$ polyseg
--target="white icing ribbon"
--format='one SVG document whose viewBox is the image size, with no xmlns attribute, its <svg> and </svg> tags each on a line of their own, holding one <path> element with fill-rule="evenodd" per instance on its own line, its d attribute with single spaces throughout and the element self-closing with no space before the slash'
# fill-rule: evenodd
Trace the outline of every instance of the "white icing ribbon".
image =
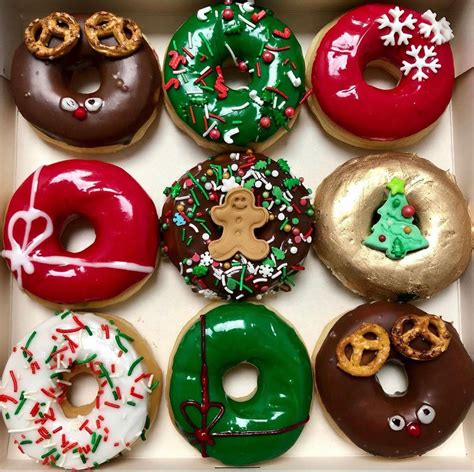
<svg viewBox="0 0 474 472">
<path fill-rule="evenodd" d="M 300 87 L 302 83 L 301 78 L 297 77 L 291 69 L 290 71 L 288 71 L 287 75 L 293 86 L 296 88 Z"/>
<path fill-rule="evenodd" d="M 232 137 L 240 132 L 239 128 L 236 127 L 229 130 L 224 133 L 224 141 L 228 144 L 233 144 L 234 141 L 233 141 Z"/>
<path fill-rule="evenodd" d="M 41 256 L 32 254 L 37 247 L 53 235 L 54 229 L 53 221 L 49 215 L 42 211 L 34 207 L 39 177 L 42 167 L 41 167 L 34 172 L 33 178 L 30 199 L 29 209 L 17 211 L 9 220 L 7 230 L 7 235 L 11 248 L 0 253 L 2 257 L 9 259 L 12 272 L 16 272 L 18 284 L 22 289 L 22 271 L 29 275 L 33 274 L 35 269 L 34 263 L 53 265 L 71 265 L 79 267 L 106 268 L 146 273 L 152 273 L 155 267 L 149 266 L 145 266 L 134 263 L 121 261 L 99 262 L 90 262 L 78 257 L 60 256 Z M 30 241 L 30 234 L 32 223 L 39 219 L 43 219 L 46 224 L 44 230 Z M 16 223 L 21 220 L 25 223 L 25 233 L 21 244 L 14 238 L 14 230 Z"/>
</svg>

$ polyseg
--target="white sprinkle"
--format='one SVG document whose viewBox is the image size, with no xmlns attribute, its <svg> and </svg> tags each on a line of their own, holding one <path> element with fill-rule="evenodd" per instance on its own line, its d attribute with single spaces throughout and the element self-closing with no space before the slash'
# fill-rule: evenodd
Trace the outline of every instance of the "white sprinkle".
<svg viewBox="0 0 474 472">
<path fill-rule="evenodd" d="M 205 241 L 209 240 L 210 236 L 208 233 L 203 233 L 202 235 L 202 239 Z"/>
<path fill-rule="evenodd" d="M 224 133 L 224 141 L 228 144 L 233 144 L 234 141 L 233 141 L 232 137 L 240 132 L 240 129 L 237 127 L 235 127 L 229 130 Z"/>
<path fill-rule="evenodd" d="M 176 75 L 185 73 L 188 71 L 184 68 L 183 69 L 172 71 L 174 72 L 172 73 Z"/>
<path fill-rule="evenodd" d="M 210 182 L 206 182 L 205 185 L 205 189 L 207 190 L 211 190 L 212 188 L 212 183 Z"/>
<path fill-rule="evenodd" d="M 277 170 L 273 170 L 271 174 L 273 178 L 274 177 L 278 177 L 279 173 Z"/>
<path fill-rule="evenodd" d="M 237 171 L 238 169 L 238 165 L 236 164 L 232 164 L 231 166 L 231 170 L 233 171 Z"/>
<path fill-rule="evenodd" d="M 249 26 L 253 29 L 257 28 L 256 27 L 256 25 L 248 20 L 240 14 L 239 13 L 238 18 Z"/>
<path fill-rule="evenodd" d="M 212 130 L 213 129 L 218 125 L 217 121 L 213 121 L 213 123 L 209 126 L 208 130 L 203 133 L 203 137 L 207 137 Z"/>
<path fill-rule="evenodd" d="M 290 80 L 292 84 L 295 88 L 300 87 L 302 83 L 301 78 L 295 76 L 294 72 L 291 70 L 287 72 L 287 75 Z"/>
<path fill-rule="evenodd" d="M 278 97 L 279 96 L 275 95 L 273 101 L 273 108 L 275 109 L 277 107 Z"/>
<path fill-rule="evenodd" d="M 204 107 L 205 115 L 206 119 L 209 119 L 209 112 L 207 104 L 205 104 Z"/>
<path fill-rule="evenodd" d="M 296 254 L 298 251 L 297 247 L 294 246 L 290 248 L 290 253 L 292 254 Z"/>
<path fill-rule="evenodd" d="M 190 227 L 197 233 L 199 232 L 198 228 L 193 224 L 190 223 L 188 226 Z"/>
<path fill-rule="evenodd" d="M 190 31 L 188 34 L 188 47 L 189 49 L 193 48 L 193 39 L 192 34 Z"/>
<path fill-rule="evenodd" d="M 249 94 L 249 97 L 259 105 L 262 106 L 264 105 L 264 101 L 259 97 L 257 91 L 255 90 L 251 90 Z"/>
<path fill-rule="evenodd" d="M 259 279 L 254 279 L 253 282 L 255 284 L 261 283 L 265 283 L 269 280 L 266 278 L 257 278 Z"/>
<path fill-rule="evenodd" d="M 210 6 L 206 6 L 206 7 L 199 9 L 197 13 L 197 17 L 200 21 L 204 21 L 208 20 L 207 15 L 212 9 Z"/>
<path fill-rule="evenodd" d="M 273 187 L 274 186 L 270 183 L 268 183 L 265 185 L 265 189 L 268 191 L 272 189 Z"/>
<path fill-rule="evenodd" d="M 37 428 L 35 427 L 29 427 L 31 428 L 17 429 L 11 429 L 7 431 L 11 434 L 16 433 L 20 433 L 32 431 L 37 430 Z"/>
<path fill-rule="evenodd" d="M 234 52 L 231 47 L 230 47 L 228 43 L 224 43 L 225 46 L 228 50 L 233 60 L 235 65 L 238 66 L 238 63 L 237 58 Z"/>
<path fill-rule="evenodd" d="M 261 188 L 263 184 L 262 183 L 262 182 L 258 180 L 258 181 L 255 182 L 255 187 L 257 188 Z"/>
<path fill-rule="evenodd" d="M 278 216 L 278 220 L 283 221 L 285 219 L 285 215 L 283 213 L 279 213 Z"/>
<path fill-rule="evenodd" d="M 244 109 L 250 105 L 250 103 L 248 102 L 244 103 L 243 105 L 239 106 L 231 107 L 231 110 L 236 111 L 236 110 L 240 110 Z"/>
</svg>

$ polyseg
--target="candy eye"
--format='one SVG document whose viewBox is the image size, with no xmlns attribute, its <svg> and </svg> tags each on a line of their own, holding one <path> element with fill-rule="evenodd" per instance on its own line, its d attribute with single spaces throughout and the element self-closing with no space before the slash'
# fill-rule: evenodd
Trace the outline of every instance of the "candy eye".
<svg viewBox="0 0 474 472">
<path fill-rule="evenodd" d="M 95 112 L 99 110 L 102 106 L 103 104 L 103 100 L 99 97 L 91 97 L 93 98 L 88 98 L 85 102 L 85 108 L 90 112 Z"/>
<path fill-rule="evenodd" d="M 395 431 L 399 431 L 403 429 L 405 426 L 405 421 L 403 417 L 399 415 L 395 415 L 391 417 L 388 420 L 390 428 Z"/>
<path fill-rule="evenodd" d="M 417 412 L 417 416 L 419 420 L 422 424 L 430 424 L 434 419 L 436 415 L 434 408 L 429 405 L 424 404 L 426 405 L 421 406 Z"/>
<path fill-rule="evenodd" d="M 67 111 L 72 112 L 78 109 L 79 107 L 78 103 L 72 98 L 70 97 L 65 97 L 61 99 L 60 104 L 60 108 L 63 110 Z"/>
</svg>

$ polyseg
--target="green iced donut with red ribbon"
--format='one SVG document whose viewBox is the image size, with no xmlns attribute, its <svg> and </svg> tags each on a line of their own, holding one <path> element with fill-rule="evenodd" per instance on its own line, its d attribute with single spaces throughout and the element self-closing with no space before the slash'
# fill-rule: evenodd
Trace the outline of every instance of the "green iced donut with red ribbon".
<svg viewBox="0 0 474 472">
<path fill-rule="evenodd" d="M 254 5 L 254 1 L 238 2 L 227 0 L 219 4 L 202 8 L 181 26 L 171 40 L 164 63 L 164 87 L 167 107 L 176 124 L 195 139 L 200 145 L 217 150 L 248 147 L 261 152 L 292 127 L 298 112 L 298 107 L 306 98 L 304 81 L 305 65 L 301 47 L 296 37 L 286 24 L 275 18 L 271 10 Z M 251 80 L 248 86 L 232 88 L 226 83 L 226 68 L 230 63 Z"/>
<path fill-rule="evenodd" d="M 295 330 L 278 315 L 263 305 L 243 302 L 208 306 L 185 327 L 178 338 L 168 372 L 168 395 L 171 415 L 179 432 L 206 457 L 212 457 L 227 465 L 242 466 L 273 459 L 284 453 L 295 443 L 308 420 L 312 397 L 312 372 L 310 360 L 305 347 Z M 242 363 L 248 363 L 256 367 L 259 373 L 256 392 L 250 398 L 240 401 L 227 395 L 224 389 L 222 379 L 226 371 Z"/>
</svg>

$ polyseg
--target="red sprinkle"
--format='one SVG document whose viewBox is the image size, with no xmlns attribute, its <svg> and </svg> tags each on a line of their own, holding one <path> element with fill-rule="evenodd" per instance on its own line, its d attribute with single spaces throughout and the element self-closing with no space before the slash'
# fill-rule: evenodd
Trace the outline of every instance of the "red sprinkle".
<svg viewBox="0 0 474 472">
<path fill-rule="evenodd" d="M 274 87 L 266 87 L 266 90 L 276 93 L 286 100 L 288 100 L 288 96 L 278 89 Z"/>
<path fill-rule="evenodd" d="M 110 407 L 112 408 L 119 409 L 120 407 L 120 405 L 110 402 L 106 401 L 104 403 L 105 405 Z"/>
<path fill-rule="evenodd" d="M 266 45 L 265 48 L 266 49 L 270 51 L 277 52 L 279 52 L 290 49 L 290 46 L 286 46 L 278 48 L 270 46 L 271 45 Z"/>
<path fill-rule="evenodd" d="M 301 105 L 307 101 L 311 95 L 313 91 L 312 89 L 311 89 L 307 91 L 301 100 L 300 99 L 299 105 Z"/>
<path fill-rule="evenodd" d="M 41 388 L 41 392 L 42 392 L 47 396 L 53 399 L 56 399 L 56 396 L 54 394 L 47 390 L 43 388 Z"/>
<path fill-rule="evenodd" d="M 178 79 L 174 78 L 171 78 L 165 85 L 164 87 L 167 92 L 172 86 L 175 90 L 179 89 L 181 85 Z"/>
<path fill-rule="evenodd" d="M 14 390 L 15 394 L 18 390 L 18 385 L 17 380 L 15 376 L 13 371 L 11 369 L 10 371 L 10 375 L 12 379 L 13 383 Z"/>
<path fill-rule="evenodd" d="M 192 59 L 195 57 L 189 50 L 184 47 L 183 46 L 182 51 L 186 54 Z"/>
<path fill-rule="evenodd" d="M 0 395 L 0 402 L 5 402 L 9 401 L 15 404 L 17 404 L 18 403 L 16 399 L 7 395 Z"/>
</svg>

